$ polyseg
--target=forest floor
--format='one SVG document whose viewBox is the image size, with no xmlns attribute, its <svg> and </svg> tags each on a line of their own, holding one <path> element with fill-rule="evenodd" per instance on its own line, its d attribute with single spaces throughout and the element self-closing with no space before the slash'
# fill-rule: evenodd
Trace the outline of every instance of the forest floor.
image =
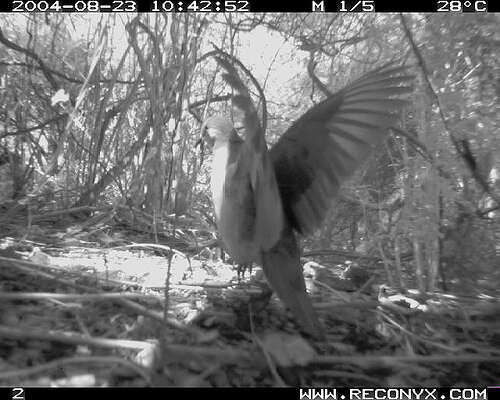
<svg viewBox="0 0 500 400">
<path fill-rule="evenodd" d="M 88 232 L 46 224 L 32 225 L 29 234 L 24 234 L 12 223 L 0 228 L 0 386 L 303 386 L 329 387 L 352 386 L 376 387 L 381 386 L 484 386 L 500 384 L 500 298 L 496 285 L 459 293 L 434 293 L 423 298 L 411 289 L 402 294 L 381 285 L 380 274 L 368 270 L 367 278 L 345 273 L 345 266 L 304 260 L 307 285 L 326 331 L 326 341 L 311 340 L 300 334 L 290 315 L 275 297 L 262 311 L 252 313 L 248 300 L 259 298 L 264 282 L 259 267 L 238 274 L 237 268 L 220 260 L 209 250 L 183 251 L 152 243 L 151 236 L 119 229 Z"/>
</svg>

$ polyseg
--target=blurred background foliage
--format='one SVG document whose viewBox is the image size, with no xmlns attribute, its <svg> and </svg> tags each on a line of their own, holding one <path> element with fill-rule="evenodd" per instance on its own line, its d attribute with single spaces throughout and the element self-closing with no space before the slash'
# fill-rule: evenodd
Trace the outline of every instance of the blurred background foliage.
<svg viewBox="0 0 500 400">
<path fill-rule="evenodd" d="M 207 155 L 195 147 L 201 120 L 215 113 L 230 113 L 229 89 L 223 82 L 212 58 L 213 44 L 238 58 L 259 83 L 266 97 L 265 104 L 248 75 L 242 73 L 260 109 L 267 104 L 267 142 L 272 145 L 288 126 L 312 105 L 325 97 L 322 87 L 333 92 L 360 75 L 393 59 L 409 64 L 416 79 L 411 102 L 391 136 L 341 192 L 321 230 L 304 242 L 305 254 L 318 254 L 333 262 L 356 261 L 371 268 L 379 267 L 390 285 L 402 288 L 416 285 L 422 293 L 440 288 L 475 289 L 498 286 L 500 233 L 499 213 L 500 183 L 500 15 L 442 14 L 209 14 L 50 14 L 0 15 L 0 235 L 29 235 L 32 224 L 44 221 L 63 227 L 78 221 L 90 221 L 104 211 L 128 227 L 154 234 L 157 240 L 184 247 L 215 233 L 208 183 Z"/>
</svg>

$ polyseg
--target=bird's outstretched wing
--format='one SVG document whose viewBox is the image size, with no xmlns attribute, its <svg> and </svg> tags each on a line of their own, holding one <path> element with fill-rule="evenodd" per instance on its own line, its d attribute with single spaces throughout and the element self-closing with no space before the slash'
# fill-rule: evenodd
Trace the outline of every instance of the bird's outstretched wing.
<svg viewBox="0 0 500 400">
<path fill-rule="evenodd" d="M 399 112 L 408 103 L 399 97 L 412 91 L 410 86 L 413 76 L 406 74 L 406 67 L 395 66 L 392 62 L 365 75 L 310 109 L 292 125 L 273 147 L 270 152 L 286 216 L 295 229 L 304 234 L 309 233 L 320 226 L 341 184 L 352 175 L 368 156 L 373 146 L 379 143 L 386 137 L 389 127 L 397 121 Z"/>
<path fill-rule="evenodd" d="M 234 66 L 229 62 L 225 53 L 221 52 L 221 56 L 216 57 L 217 62 L 225 71 L 223 77 L 232 88 L 234 92 L 232 99 L 233 105 L 241 111 L 244 117 L 245 139 L 243 146 L 239 153 L 240 157 L 238 164 L 239 173 L 249 173 L 250 181 L 254 196 L 255 208 L 255 240 L 261 249 L 266 250 L 270 249 L 279 241 L 284 225 L 284 213 L 274 171 L 256 109 L 253 104 L 248 90 L 241 80 Z"/>
</svg>

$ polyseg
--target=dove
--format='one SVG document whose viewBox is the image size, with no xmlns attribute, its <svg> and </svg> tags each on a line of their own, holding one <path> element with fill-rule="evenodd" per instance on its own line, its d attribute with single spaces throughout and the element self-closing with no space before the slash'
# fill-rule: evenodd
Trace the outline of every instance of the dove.
<svg viewBox="0 0 500 400">
<path fill-rule="evenodd" d="M 308 235 L 321 226 L 341 186 L 364 162 L 376 146 L 388 136 L 389 128 L 398 122 L 402 110 L 408 102 L 403 97 L 412 91 L 411 84 L 413 77 L 407 74 L 407 68 L 393 63 L 387 64 L 364 75 L 312 107 L 295 121 L 269 150 L 265 140 L 265 134 L 247 88 L 243 83 L 229 56 L 222 53 L 215 58 L 224 71 L 223 77 L 233 90 L 232 103 L 243 117 L 244 139 L 239 135 L 228 117 L 217 115 L 209 117 L 201 126 L 202 137 L 212 148 L 211 189 L 217 227 L 224 247 L 236 263 L 259 263 L 271 287 L 293 315 L 303 330 L 314 337 L 322 337 L 324 332 L 306 289 L 300 258 L 298 235 Z"/>
</svg>

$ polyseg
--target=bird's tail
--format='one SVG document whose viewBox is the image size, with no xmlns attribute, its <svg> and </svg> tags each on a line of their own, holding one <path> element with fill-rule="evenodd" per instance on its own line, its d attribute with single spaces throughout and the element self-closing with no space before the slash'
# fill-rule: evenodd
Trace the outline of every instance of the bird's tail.
<svg viewBox="0 0 500 400">
<path fill-rule="evenodd" d="M 300 264 L 300 256 L 295 235 L 291 229 L 285 229 L 280 239 L 275 246 L 268 251 L 262 253 L 262 263 L 265 275 L 273 289 L 275 290 L 278 296 L 291 311 L 299 324 L 307 333 L 317 338 L 322 338 L 324 334 L 323 328 L 319 321 L 313 308 L 311 300 L 306 290 L 302 268 Z"/>
</svg>

